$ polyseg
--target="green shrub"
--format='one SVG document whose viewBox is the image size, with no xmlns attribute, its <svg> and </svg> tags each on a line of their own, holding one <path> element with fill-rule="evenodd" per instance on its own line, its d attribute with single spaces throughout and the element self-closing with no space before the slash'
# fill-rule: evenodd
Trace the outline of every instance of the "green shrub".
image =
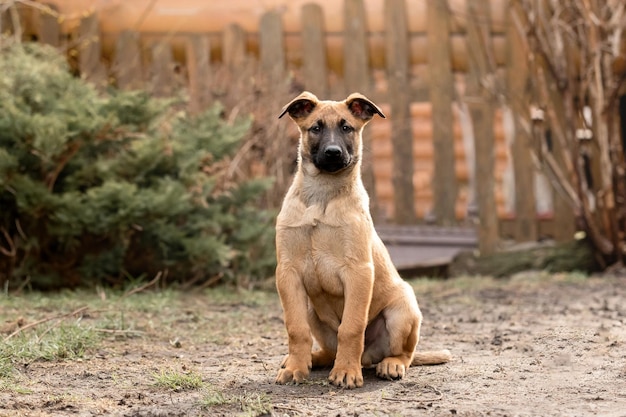
<svg viewBox="0 0 626 417">
<path fill-rule="evenodd" d="M 216 105 L 201 115 L 190 117 L 178 101 L 154 99 L 144 92 L 99 92 L 89 84 L 70 75 L 64 58 L 51 49 L 34 44 L 3 46 L 0 55 L 0 281 L 21 282 L 28 279 L 34 287 L 66 287 L 107 282 L 121 285 L 127 277 L 150 276 L 164 270 L 169 280 L 198 282 L 216 276 L 234 280 L 265 278 L 270 272 L 274 263 L 271 213 L 258 209 L 256 202 L 268 185 L 267 179 L 233 184 L 225 174 L 230 158 L 250 126 L 250 118 L 228 123 L 221 118 L 221 108 Z"/>
</svg>

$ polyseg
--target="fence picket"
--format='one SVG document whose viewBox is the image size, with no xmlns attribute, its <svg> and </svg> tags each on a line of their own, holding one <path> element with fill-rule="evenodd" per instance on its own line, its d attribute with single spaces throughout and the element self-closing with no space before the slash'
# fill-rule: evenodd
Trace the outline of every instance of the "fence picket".
<svg viewBox="0 0 626 417">
<path fill-rule="evenodd" d="M 164 97 L 171 96 L 174 91 L 175 76 L 174 69 L 174 60 L 171 47 L 167 42 L 159 41 L 152 45 L 151 51 L 152 55 L 151 70 L 152 68 L 151 87 L 153 94 L 159 97 Z"/>
<path fill-rule="evenodd" d="M 514 189 L 515 195 L 515 215 L 514 238 L 518 241 L 535 241 L 538 236 L 538 226 L 536 222 L 536 202 L 534 190 L 535 174 L 536 170 L 533 164 L 531 153 L 533 147 L 530 131 L 523 126 L 523 120 L 529 113 L 529 70 L 526 52 L 522 44 L 516 27 L 511 23 L 507 32 L 508 53 L 507 60 L 507 82 L 508 102 L 511 107 L 514 116 L 514 138 L 511 147 L 511 153 L 516 156 L 512 159 L 515 181 Z"/>
<path fill-rule="evenodd" d="M 409 63 L 408 33 L 405 0 L 385 0 L 386 51 L 387 73 L 389 85 L 389 96 L 394 98 L 391 102 L 391 137 L 394 147 L 392 180 L 394 188 L 394 195 L 395 221 L 401 224 L 411 224 L 416 221 L 413 176 L 413 136 L 411 126 L 409 77 L 408 79 Z"/>
<path fill-rule="evenodd" d="M 210 60 L 210 41 L 207 35 L 197 34 L 188 36 L 186 48 L 187 65 L 189 78 L 190 100 L 189 106 L 192 113 L 197 113 L 206 109 L 210 102 L 210 85 L 211 81 Z"/>
<path fill-rule="evenodd" d="M 479 248 L 481 255 L 488 255 L 496 252 L 498 241 L 498 221 L 495 197 L 495 155 L 494 120 L 496 85 L 485 86 L 484 80 L 490 79 L 495 80 L 495 65 L 490 58 L 492 49 L 491 40 L 489 33 L 491 28 L 489 3 L 482 0 L 467 0 L 467 10 L 468 50 L 474 51 L 470 56 L 466 90 L 467 102 L 472 121 L 474 134 L 476 181 L 476 190 L 479 225 L 478 230 Z"/>
<path fill-rule="evenodd" d="M 123 90 L 129 90 L 138 89 L 143 87 L 143 75 L 139 33 L 132 31 L 122 31 L 119 35 L 117 39 L 112 71 L 115 78 L 117 87 Z"/>
<path fill-rule="evenodd" d="M 456 220 L 455 207 L 458 191 L 458 186 L 454 168 L 455 166 L 452 104 L 454 95 L 454 79 L 451 66 L 450 26 L 449 7 L 447 0 L 429 1 L 427 5 L 428 51 L 430 90 L 429 96 L 432 106 L 433 142 L 435 151 L 433 181 L 434 198 L 432 211 L 437 223 L 443 225 L 454 224 Z"/>
<path fill-rule="evenodd" d="M 485 73 L 505 72 L 507 104 L 513 114 L 528 115 L 529 67 L 512 23 L 503 24 L 505 0 L 480 1 L 476 0 L 431 0 L 420 4 L 404 0 L 385 0 L 384 6 L 371 7 L 384 13 L 372 17 L 369 3 L 364 0 L 343 0 L 343 15 L 327 14 L 342 9 L 313 3 L 304 4 L 299 13 L 286 9 L 269 10 L 260 16 L 257 33 L 246 21 L 223 26 L 220 45 L 211 44 L 217 33 L 191 30 L 164 36 L 127 31 L 116 33 L 115 38 L 101 38 L 96 13 L 84 14 L 77 29 L 67 29 L 55 15 L 39 8 L 20 23 L 33 26 L 20 32 L 57 47 L 66 39 L 77 40 L 74 55 L 81 76 L 102 86 L 108 82 L 107 69 L 120 89 L 152 88 L 156 96 L 176 94 L 182 87 L 189 90 L 191 112 L 203 110 L 211 100 L 210 84 L 214 77 L 246 77 L 256 88 L 276 90 L 277 96 L 296 85 L 302 85 L 322 98 L 342 99 L 352 92 L 361 92 L 379 104 L 389 113 L 389 120 L 378 120 L 364 131 L 363 180 L 370 196 L 372 214 L 380 222 L 383 208 L 394 217 L 381 219 L 406 224 L 414 223 L 430 209 L 436 222 L 442 225 L 456 224 L 468 199 L 466 184 L 469 170 L 477 188 L 479 211 L 493 222 L 488 225 L 490 246 L 496 241 L 496 203 L 502 208 L 502 188 L 494 189 L 501 180 L 493 175 L 500 172 L 507 158 L 498 140 L 503 136 L 494 98 L 487 96 L 483 84 Z M 516 120 L 510 160 L 515 174 L 515 238 L 520 241 L 535 241 L 538 237 L 537 207 L 546 205 L 536 193 L 530 133 Z M 465 102 L 471 116 L 473 129 L 465 128 L 475 139 L 475 169 L 464 165 L 471 152 L 459 145 L 459 124 L 453 113 L 456 86 L 461 78 L 455 72 L 468 71 L 468 92 L 479 99 L 476 103 Z M 556 196 L 553 209 L 557 212 L 553 236 L 570 237 L 574 223 L 571 210 Z M 224 72 L 212 73 L 211 47 L 224 67 Z M 428 115 L 417 119 L 413 113 L 421 101 L 430 101 L 422 104 Z M 300 16 L 300 28 L 290 20 L 285 31 L 282 18 Z M 385 150 L 384 156 L 377 156 L 375 177 L 372 149 Z M 7 13 L 3 13 L 3 29 L 12 28 Z M 480 8 L 475 18 L 465 5 Z M 490 42 L 487 49 L 478 41 L 487 36 Z M 284 174 L 288 177 L 290 165 L 284 164 Z M 267 77 L 256 77 L 258 68 Z M 294 52 L 294 45 L 301 45 L 301 49 Z"/>
<path fill-rule="evenodd" d="M 234 70 L 244 63 L 246 52 L 245 54 L 246 46 L 246 34 L 242 27 L 237 24 L 233 23 L 225 27 L 223 35 L 222 56 L 222 60 L 225 66 L 230 70 Z"/>
<path fill-rule="evenodd" d="M 78 45 L 79 67 L 81 73 L 81 77 L 101 87 L 107 82 L 106 71 L 101 61 L 102 50 L 100 36 L 100 32 L 98 26 L 98 17 L 96 13 L 91 13 L 80 20 L 78 35 L 79 42 Z"/>
<path fill-rule="evenodd" d="M 328 81 L 326 51 L 324 35 L 325 31 L 323 10 L 318 4 L 308 3 L 303 6 L 301 15 L 302 23 L 302 53 L 304 81 L 305 88 L 321 98 L 327 99 L 329 94 Z"/>
<path fill-rule="evenodd" d="M 39 42 L 50 45 L 54 47 L 59 47 L 61 43 L 61 33 L 59 21 L 57 13 L 57 8 L 53 5 L 48 5 L 48 7 L 35 9 L 35 31 Z"/>
<path fill-rule="evenodd" d="M 344 44 L 344 77 L 346 90 L 344 96 L 353 92 L 359 92 L 373 99 L 372 94 L 372 83 L 370 71 L 367 37 L 367 23 L 365 9 L 363 0 L 345 0 L 344 7 L 344 25 L 345 29 Z M 378 196 L 373 168 L 372 147 L 371 143 L 372 139 L 371 129 L 365 129 L 363 133 L 363 158 L 362 179 L 370 197 L 370 210 L 374 218 L 379 217 Z"/>
<path fill-rule="evenodd" d="M 284 34 L 281 16 L 279 12 L 273 10 L 265 13 L 261 16 L 259 27 L 259 36 L 261 69 L 269 77 L 270 85 L 277 80 L 283 79 L 285 70 Z"/>
</svg>

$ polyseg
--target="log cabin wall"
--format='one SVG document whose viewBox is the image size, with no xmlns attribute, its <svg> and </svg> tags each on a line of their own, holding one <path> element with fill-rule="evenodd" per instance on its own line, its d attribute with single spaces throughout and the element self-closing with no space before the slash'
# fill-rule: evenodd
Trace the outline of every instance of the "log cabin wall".
<svg viewBox="0 0 626 417">
<path fill-rule="evenodd" d="M 237 73 L 247 60 L 253 60 L 274 79 L 289 78 L 295 94 L 300 87 L 326 98 L 342 99 L 351 91 L 360 90 L 382 107 L 388 118 L 375 118 L 366 130 L 365 182 L 371 195 L 376 222 L 405 224 L 430 223 L 443 225 L 476 224 L 478 210 L 499 221 L 490 225 L 486 239 L 502 237 L 532 240 L 545 236 L 569 240 L 574 231 L 551 227 L 554 193 L 547 180 L 539 174 L 528 154 L 530 145 L 512 114 L 523 110 L 518 99 L 526 94 L 528 73 L 523 70 L 523 52 L 509 21 L 508 0 L 372 0 L 268 0 L 261 2 L 254 0 L 205 1 L 201 0 L 82 0 L 48 0 L 47 5 L 33 8 L 20 5 L 20 37 L 37 40 L 64 49 L 79 75 L 100 85 L 113 84 L 121 88 L 151 88 L 155 95 L 166 96 L 182 89 L 188 91 L 191 111 L 200 111 L 216 100 L 207 91 L 218 66 Z M 16 31 L 9 15 L 4 14 L 2 30 Z M 272 102 L 266 105 L 278 112 L 284 103 Z"/>
</svg>

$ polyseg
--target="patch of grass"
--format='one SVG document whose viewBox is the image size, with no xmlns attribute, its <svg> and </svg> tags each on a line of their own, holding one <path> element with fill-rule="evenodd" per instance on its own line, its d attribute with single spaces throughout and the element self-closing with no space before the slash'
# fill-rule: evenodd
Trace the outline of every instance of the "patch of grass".
<svg viewBox="0 0 626 417">
<path fill-rule="evenodd" d="M 277 295 L 276 291 L 249 290 L 243 289 L 234 289 L 227 287 L 217 287 L 205 290 L 206 301 L 214 305 L 227 305 L 240 304 L 252 307 L 260 307 L 275 303 L 277 299 Z"/>
<path fill-rule="evenodd" d="M 87 350 L 95 346 L 100 339 L 100 335 L 92 328 L 82 326 L 76 322 L 71 324 L 63 324 L 57 327 L 50 327 L 31 332 L 24 332 L 4 342 L 0 351 L 2 356 L 7 356 L 13 360 L 26 363 L 38 360 L 52 361 L 68 359 L 72 360 L 84 357 Z"/>
<path fill-rule="evenodd" d="M 11 357 L 5 352 L 3 348 L 0 348 L 0 392 L 13 392 L 23 394 L 28 393 L 31 391 L 20 386 L 19 387 L 18 381 L 16 376 L 17 372 L 15 366 L 11 360 Z"/>
<path fill-rule="evenodd" d="M 436 298 L 443 295 L 448 296 L 458 294 L 464 294 L 469 295 L 471 292 L 499 285 L 503 285 L 491 277 L 481 276 L 464 276 L 446 280 L 429 278 L 418 278 L 406 281 L 412 286 L 419 300 L 422 297 Z"/>
<path fill-rule="evenodd" d="M 22 393 L 29 391 L 17 386 L 18 380 L 17 376 L 16 365 L 20 363 L 25 364 L 40 360 L 46 361 L 63 360 L 74 360 L 84 357 L 87 350 L 95 346 L 100 339 L 100 335 L 92 328 L 82 326 L 78 323 L 70 323 L 70 324 L 52 325 L 46 328 L 36 329 L 25 331 L 11 338 L 0 343 L 0 390 Z"/>
<path fill-rule="evenodd" d="M 165 340 L 174 339 L 180 335 L 185 343 L 206 343 L 206 339 L 216 339 L 223 344 L 229 343 L 229 335 L 250 317 L 258 317 L 258 308 L 276 305 L 278 296 L 272 292 L 250 291 L 220 288 L 202 291 L 202 297 L 173 289 L 151 290 L 129 295 L 120 291 L 107 289 L 68 291 L 45 293 L 34 291 L 25 291 L 19 294 L 0 293 L 0 390 L 17 392 L 23 380 L 18 370 L 20 365 L 40 361 L 73 360 L 82 358 L 104 341 L 114 342 L 133 337 L 159 337 Z M 176 389 L 197 389 L 202 380 L 196 376 L 196 381 L 182 381 L 179 387 L 173 377 L 169 382 Z M 208 319 L 203 315 L 208 305 L 215 309 L 219 319 Z M 169 375 L 165 371 L 160 379 L 163 384 Z M 5 341 L 4 338 L 17 330 L 21 330 Z M 240 314 L 233 315 L 232 311 L 240 310 Z M 224 306 L 223 312 L 216 306 Z M 78 310 L 80 314 L 70 314 Z"/>
<path fill-rule="evenodd" d="M 125 296 L 124 293 L 112 292 L 107 296 L 107 303 L 115 305 L 121 309 L 145 313 L 157 313 L 177 308 L 181 303 L 181 293 L 171 289 L 166 289 L 155 291 L 146 291 L 129 296 Z"/>
<path fill-rule="evenodd" d="M 15 369 L 13 364 L 8 353 L 4 353 L 4 348 L 0 348 L 0 381 L 6 380 L 12 377 L 14 373 Z"/>
<path fill-rule="evenodd" d="M 223 392 L 218 390 L 212 386 L 208 385 L 205 390 L 205 392 L 199 404 L 203 409 L 207 409 L 211 407 L 225 405 L 232 403 L 232 399 L 227 397 Z"/>
<path fill-rule="evenodd" d="M 210 385 L 207 385 L 203 396 L 199 403 L 200 407 L 205 410 L 215 407 L 230 405 L 237 407 L 241 412 L 240 416 L 251 417 L 255 417 L 269 414 L 273 408 L 270 398 L 266 394 L 252 393 L 245 393 L 241 395 L 228 395 Z"/>
<path fill-rule="evenodd" d="M 203 385 L 202 380 L 200 375 L 194 372 L 183 373 L 172 370 L 162 370 L 159 372 L 153 374 L 156 386 L 162 388 L 166 388 L 174 391 L 193 390 L 201 388 Z"/>
<path fill-rule="evenodd" d="M 266 394 L 252 393 L 246 393 L 243 395 L 237 397 L 237 401 L 240 406 L 244 416 L 255 417 L 269 414 L 273 408 L 270 399 Z"/>
<path fill-rule="evenodd" d="M 588 281 L 589 277 L 588 273 L 581 271 L 573 271 L 565 273 L 557 273 L 553 274 L 556 281 L 561 280 L 568 283 L 584 283 Z"/>
<path fill-rule="evenodd" d="M 0 392 L 10 392 L 18 394 L 31 394 L 33 391 L 27 388 L 21 386 L 15 381 L 13 379 L 3 380 L 0 377 Z"/>
</svg>

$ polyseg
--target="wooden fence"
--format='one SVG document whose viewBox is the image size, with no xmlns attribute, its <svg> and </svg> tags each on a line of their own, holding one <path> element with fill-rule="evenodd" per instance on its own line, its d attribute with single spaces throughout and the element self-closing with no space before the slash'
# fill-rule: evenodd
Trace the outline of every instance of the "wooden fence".
<svg viewBox="0 0 626 417">
<path fill-rule="evenodd" d="M 238 24 L 229 24 L 222 33 L 140 33 L 129 30 L 117 34 L 112 52 L 104 54 L 97 13 L 84 15 L 72 33 L 65 33 L 55 12 L 39 8 L 30 11 L 30 18 L 23 18 L 22 36 L 66 49 L 80 76 L 97 84 L 114 84 L 121 88 L 151 88 L 156 95 L 167 96 L 185 87 L 189 91 L 191 109 L 197 112 L 213 102 L 208 86 L 217 64 L 236 73 L 246 59 L 255 59 L 264 74 L 274 80 L 292 77 L 292 84 L 324 97 L 343 98 L 349 92 L 360 91 L 381 105 L 389 115 L 387 120 L 375 120 L 365 133 L 367 166 L 363 175 L 379 220 L 407 224 L 431 221 L 445 226 L 478 221 L 481 251 L 493 251 L 500 236 L 531 242 L 546 234 L 559 240 L 571 239 L 574 233 L 573 213 L 537 170 L 529 152 L 534 145 L 518 115 L 527 114 L 532 98 L 528 96 L 528 66 L 518 33 L 508 21 L 506 0 L 478 0 L 454 1 L 454 9 L 444 0 L 426 0 L 419 2 L 426 12 L 422 27 L 408 27 L 406 0 L 384 0 L 384 33 L 369 31 L 365 0 L 344 0 L 344 33 L 329 33 L 325 28 L 324 8 L 313 3 L 302 6 L 300 33 L 286 33 L 280 10 L 269 10 L 261 15 L 256 33 L 245 32 Z M 339 60 L 328 48 L 336 47 L 340 37 Z M 284 102 L 263 104 L 278 111 Z M 10 17 L 3 16 L 3 28 L 12 27 Z M 545 221 L 556 211 L 555 220 Z M 382 51 L 383 58 L 372 56 Z"/>
</svg>

